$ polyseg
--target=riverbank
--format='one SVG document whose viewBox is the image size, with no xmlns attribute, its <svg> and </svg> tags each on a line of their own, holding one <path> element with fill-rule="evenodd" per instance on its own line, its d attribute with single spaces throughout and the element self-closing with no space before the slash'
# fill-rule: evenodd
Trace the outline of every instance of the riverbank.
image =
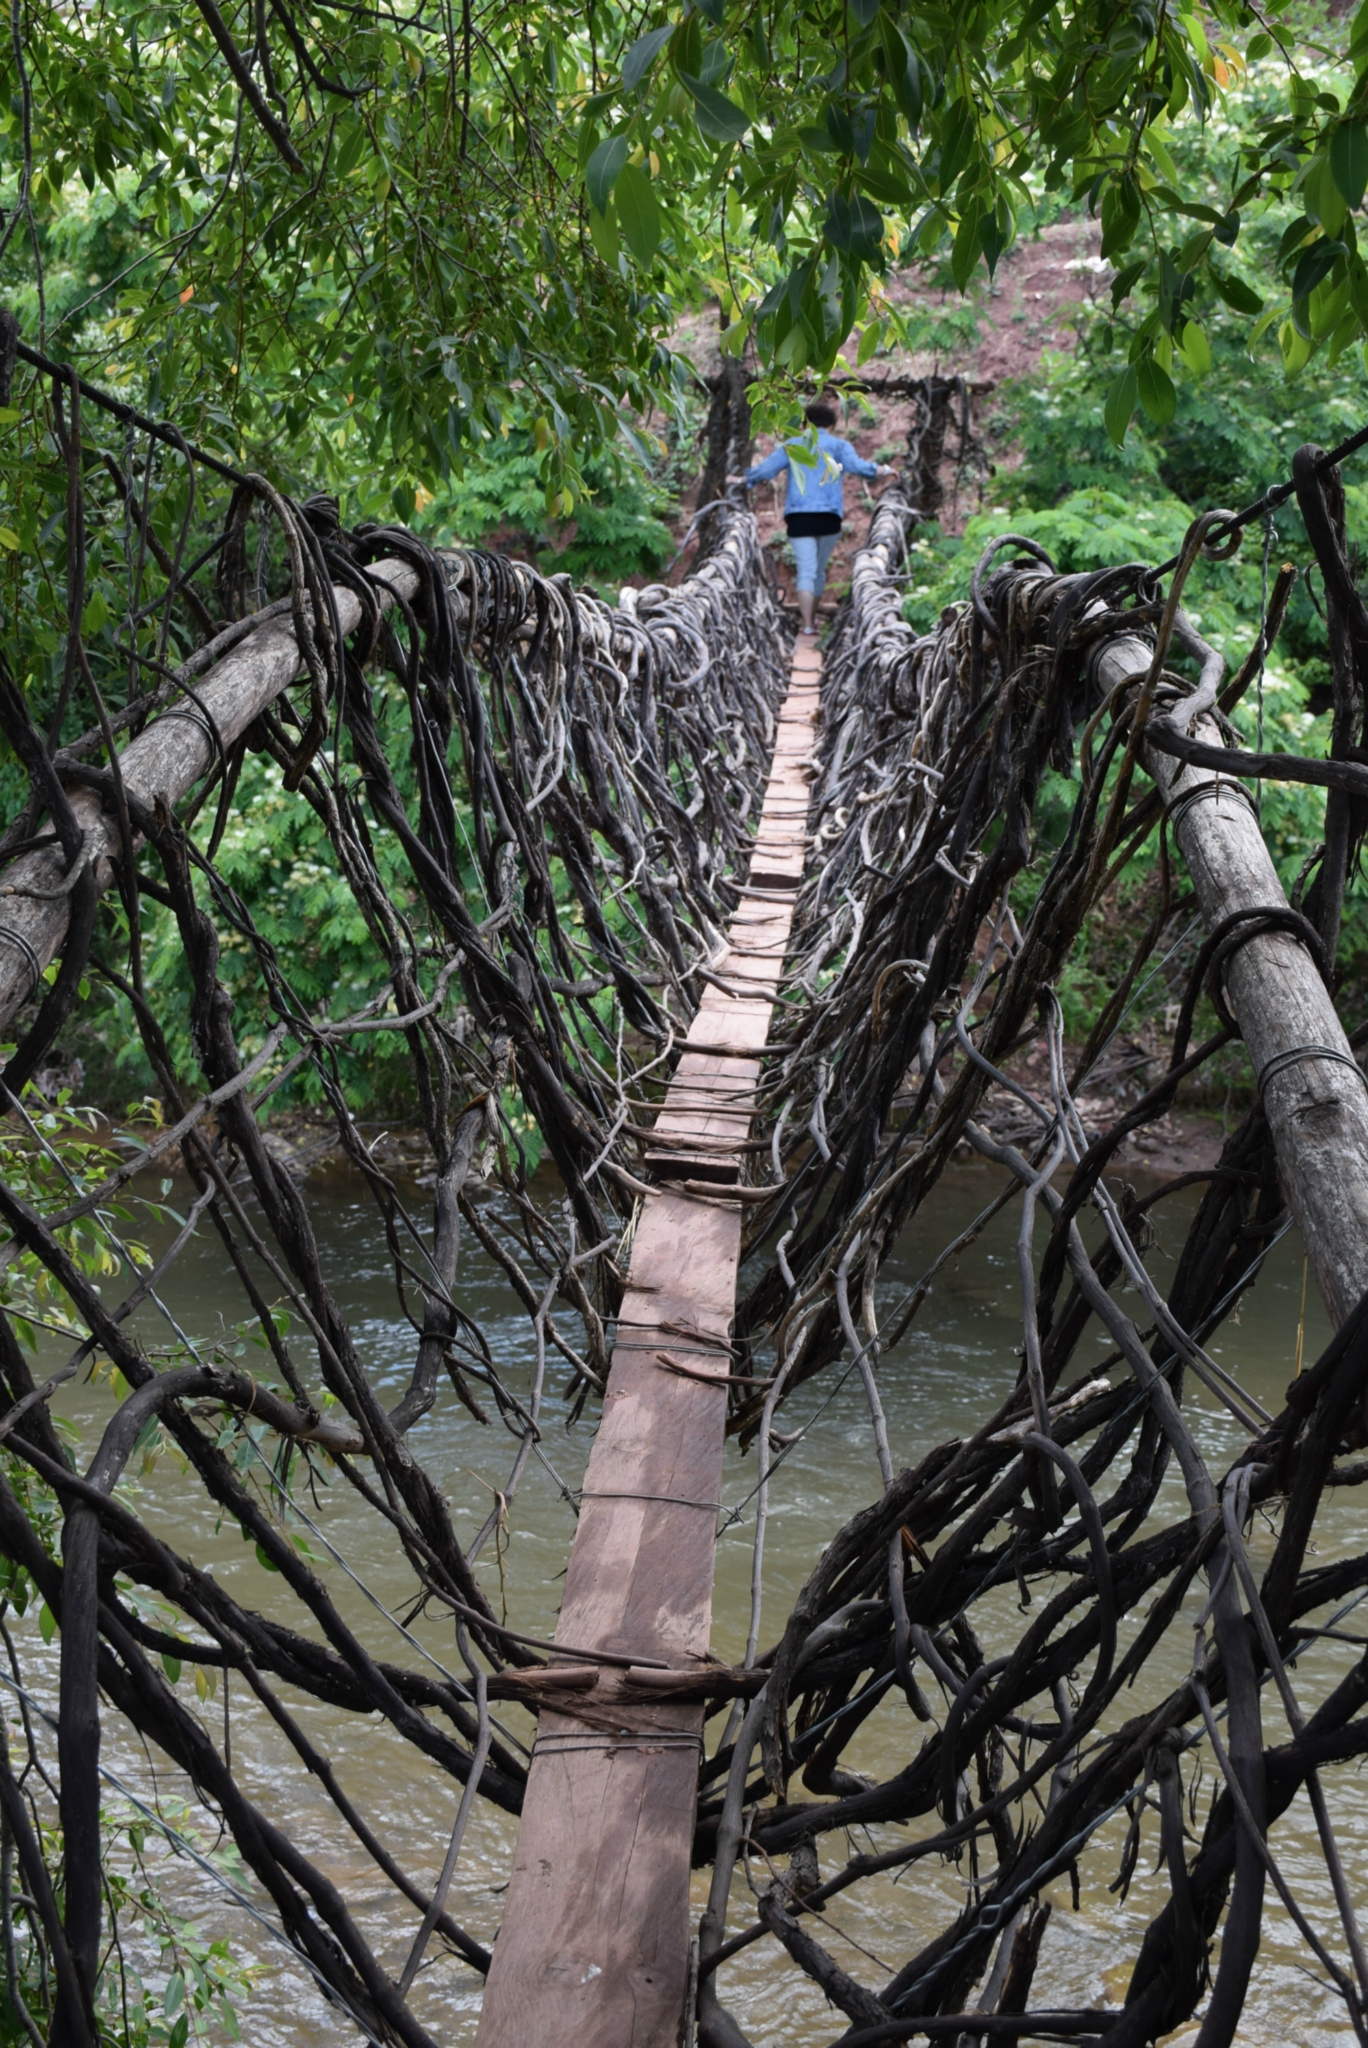
<svg viewBox="0 0 1368 2048">
<path fill-rule="evenodd" d="M 1208 1170 L 1217 1163 L 1225 1135 L 1243 1112 L 1236 1106 L 1223 1121 L 1219 1114 L 1177 1108 L 1130 1135 L 1116 1153 L 1110 1170 L 1122 1174 L 1134 1172 L 1162 1179 Z M 342 1164 L 346 1155 L 332 1120 L 316 1110 L 286 1110 L 273 1119 L 266 1133 L 267 1150 L 297 1179 Z M 356 1126 L 378 1166 L 422 1183 L 433 1173 L 434 1163 L 423 1131 L 416 1125 L 358 1121 Z M 1039 1124 L 1007 1089 L 993 1086 L 989 1091 L 979 1120 L 1001 1141 L 1019 1143 L 1039 1130 Z M 1076 1102 L 1090 1137 L 1105 1129 L 1130 1104 L 1088 1087 Z M 966 1160 L 974 1155 L 967 1142 L 961 1149 Z"/>
</svg>

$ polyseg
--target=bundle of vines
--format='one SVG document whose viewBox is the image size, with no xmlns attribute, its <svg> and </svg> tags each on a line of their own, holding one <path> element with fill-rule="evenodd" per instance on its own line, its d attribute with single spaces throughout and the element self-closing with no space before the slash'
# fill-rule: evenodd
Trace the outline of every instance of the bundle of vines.
<svg viewBox="0 0 1368 2048">
<path fill-rule="evenodd" d="M 473 1802 L 519 1812 L 548 1646 L 492 1595 L 489 1566 L 532 1462 L 549 1459 L 542 1406 L 556 1374 L 588 1428 L 606 1391 L 632 1233 L 656 1183 L 651 1120 L 744 890 L 792 639 L 748 511 L 707 507 L 703 553 L 683 580 L 603 601 L 498 555 L 446 552 L 222 469 L 226 506 L 180 437 L 121 411 L 114 425 L 57 372 L 49 418 L 69 489 L 57 554 L 66 620 L 56 714 L 38 730 L 19 676 L 0 677 L 0 719 L 30 786 L 0 845 L 0 1005 L 13 1037 L 3 1073 L 0 1551 L 8 1562 L 1 1882 L 8 1996 L 29 2038 L 90 2045 L 118 1907 L 100 1864 L 110 1721 L 137 1736 L 237 1845 L 237 1895 L 290 1947 L 347 2028 L 377 2043 L 433 2040 L 417 1998 L 425 1958 L 484 1974 L 491 1954 L 448 1908 Z M 748 1264 L 732 1333 L 728 1425 L 753 1460 L 757 1590 L 785 1403 L 818 1376 L 861 1388 L 882 1483 L 830 1538 L 790 1614 L 752 1613 L 745 1662 L 695 1674 L 710 1731 L 698 1778 L 694 1857 L 713 1870 L 682 2029 L 703 2044 L 745 2040 L 726 2003 L 730 1959 L 761 1942 L 845 2016 L 840 2041 L 1072 2039 L 1139 2048 L 1200 2015 L 1200 2048 L 1232 2042 L 1256 1970 L 1265 1895 L 1278 1895 L 1357 2038 L 1368 2039 L 1368 1968 L 1332 1817 L 1368 1744 L 1368 1656 L 1330 1685 L 1324 1661 L 1368 1587 L 1368 1555 L 1317 1563 L 1317 1518 L 1328 1487 L 1361 1483 L 1368 1362 L 1368 1094 L 1330 988 L 1342 894 L 1365 828 L 1368 621 L 1348 567 L 1337 470 L 1307 449 L 1294 480 L 1327 593 L 1336 711 L 1330 760 L 1241 752 L 1227 715 L 1262 670 L 1295 569 L 1274 580 L 1260 641 L 1230 678 L 1181 606 L 1199 552 L 1240 542 L 1225 514 L 1199 519 L 1177 564 L 1062 576 L 1031 542 L 995 541 L 963 602 L 921 638 L 902 619 L 902 565 L 922 510 L 913 481 L 880 501 L 828 647 L 792 946 L 740 1189 Z M 966 1144 L 996 1167 L 991 1209 L 1018 1213 L 1021 1369 L 1006 1401 L 897 1471 L 883 1413 L 888 1357 L 980 1220 L 904 1295 L 879 1283 L 886 1257 Z M 275 762 L 283 800 L 317 817 L 385 978 L 362 1008 L 306 1000 L 220 866 L 246 754 Z M 390 1401 L 325 1275 L 309 1190 L 266 1140 L 274 1098 L 307 1073 L 368 1198 L 412 1340 L 406 1388 Z M 1183 1081 L 1242 1036 L 1259 1085 L 1204 1188 L 1166 1295 L 1150 1270 L 1156 1208 L 1107 1172 L 1126 1136 L 1167 1111 Z M 1210 1347 L 1292 1216 L 1337 1334 L 1269 1414 Z M 1169 1885 L 1115 2006 L 1042 2007 L 1032 1990 L 1057 1878 L 1106 1901 L 1147 1857 Z M 452 1836 L 437 1885 L 407 1869 L 312 1733 L 310 1703 L 383 1723 L 421 1759 Z M 136 1025 L 165 1119 L 117 1147 L 34 1083 L 75 1009 L 113 990 Z M 1204 927 L 1164 1074 L 1106 1129 L 1078 1106 L 1182 897 Z M 1085 1048 L 1067 1052 L 1055 986 L 1093 904 L 1156 837 L 1163 900 Z M 229 1687 L 268 1716 L 375 1870 L 349 1894 L 285 1829 L 231 1737 Z M 828 1901 L 930 1858 L 959 1870 L 961 1905 L 887 1970 L 830 1948 Z M 340 1060 L 369 1033 L 403 1040 L 433 1175 L 427 1214 L 347 1106 Z M 448 1487 L 415 1448 L 414 1424 L 449 1401 L 508 1433 L 509 1471 L 474 1540 L 458 1543 Z M 133 1457 L 162 1432 L 207 1517 L 240 1529 L 271 1579 L 216 1577 L 128 1482 Z M 255 1367 L 171 1313 L 165 1279 L 192 1239 L 213 1232 L 259 1350 Z M 1264 847 L 1250 781 L 1281 776 L 1328 788 L 1323 847 L 1291 906 Z M 462 1296 L 463 1234 L 501 1271 L 536 1358 L 526 1389 Z M 1336 1912 L 1308 1906 L 1279 1864 L 1277 1820 L 1307 1792 Z M 337 1500 L 401 1552 L 411 1599 L 381 1602 L 348 1563 Z M 194 1198 L 155 1260 L 128 1243 L 138 1200 L 176 1162 Z M 64 1383 L 98 1368 L 117 1393 L 94 1453 L 53 1416 Z M 82 636 L 84 562 L 125 560 L 127 609 L 110 634 Z M 1248 1442 L 1229 1470 L 1210 1469 L 1191 1419 L 1194 1383 L 1223 1403 Z M 271 1027 L 244 1047 L 220 969 L 225 946 L 249 958 Z M 1033 813 L 1046 769 L 1078 774 L 1066 840 L 1042 855 Z M 151 913 L 175 919 L 185 992 L 148 985 L 141 935 Z M 366 1930 L 377 1883 L 406 1900 L 413 1931 L 397 1962 Z M 874 1784 L 846 1756 L 875 1711 L 901 1767 Z M 1043 1035 L 1049 1083 L 1033 1093 L 1008 1071 L 1018 1048 Z M 58 1676 L 16 1617 L 40 1604 L 61 1634 Z M 1181 1625 L 1193 1648 L 1176 1688 L 1159 1652 Z M 1021 1110 L 1009 1137 L 984 1117 L 994 1087 Z M 1019 918 L 1012 886 L 1033 861 L 1044 876 Z M 555 1172 L 534 1173 L 524 1140 L 533 1124 Z M 1204 991 L 1218 1024 L 1191 1043 Z M 1255 1569 L 1252 1518 L 1274 1530 Z"/>
</svg>

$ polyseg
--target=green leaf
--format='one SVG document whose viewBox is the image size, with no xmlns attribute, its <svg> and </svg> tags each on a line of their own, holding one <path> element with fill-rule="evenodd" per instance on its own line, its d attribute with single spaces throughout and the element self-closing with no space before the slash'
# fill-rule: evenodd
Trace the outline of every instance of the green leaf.
<svg viewBox="0 0 1368 2048">
<path fill-rule="evenodd" d="M 1151 357 L 1145 357 L 1136 367 L 1137 386 L 1140 403 L 1148 418 L 1156 425 L 1165 426 L 1172 422 L 1176 409 L 1176 390 L 1166 371 Z"/>
<path fill-rule="evenodd" d="M 1182 335 L 1178 345 L 1185 362 L 1196 377 L 1206 376 L 1212 366 L 1212 358 L 1209 340 L 1201 326 L 1196 321 L 1188 320 L 1182 330 Z"/>
<path fill-rule="evenodd" d="M 999 197 L 996 208 L 984 212 L 980 234 L 980 248 L 990 276 L 994 276 L 999 257 L 1015 238 L 1015 219 L 1005 194 Z"/>
<path fill-rule="evenodd" d="M 45 1644 L 51 1645 L 57 1630 L 57 1619 L 48 1605 L 45 1601 L 39 1613 L 39 1625 L 40 1633 Z"/>
<path fill-rule="evenodd" d="M 872 25 L 880 10 L 881 0 L 848 0 L 850 13 L 861 28 L 867 28 Z"/>
<path fill-rule="evenodd" d="M 184 2001 L 184 1974 L 178 1970 L 169 1975 L 163 1994 L 163 2009 L 167 2019 L 173 2019 L 182 2008 Z"/>
<path fill-rule="evenodd" d="M 334 174 L 338 179 L 348 177 L 360 162 L 369 145 L 369 137 L 365 127 L 359 120 L 343 124 L 341 145 L 334 163 Z"/>
<path fill-rule="evenodd" d="M 1145 146 L 1158 166 L 1164 178 L 1172 185 L 1178 183 L 1180 175 L 1164 140 L 1157 128 L 1151 126 L 1145 130 L 1144 137 Z"/>
<path fill-rule="evenodd" d="M 976 139 L 973 103 L 959 98 L 945 117 L 942 126 L 937 182 L 941 195 L 948 195 L 973 151 Z"/>
<path fill-rule="evenodd" d="M 671 23 L 642 35 L 634 42 L 624 57 L 622 69 L 623 89 L 628 92 L 634 91 L 646 76 L 660 51 L 669 41 L 674 32 L 674 24 Z"/>
<path fill-rule="evenodd" d="M 1300 332 L 1291 320 L 1284 320 L 1278 332 L 1285 374 L 1289 377 L 1295 376 L 1310 359 L 1314 345 L 1311 339 Z"/>
<path fill-rule="evenodd" d="M 10 527 L 0 527 L 0 546 L 11 552 L 17 551 L 20 546 L 19 536 Z"/>
<path fill-rule="evenodd" d="M 677 74 L 681 79 L 688 75 L 698 76 L 703 62 L 703 33 L 699 14 L 691 11 L 676 27 L 670 46 L 670 60 Z"/>
<path fill-rule="evenodd" d="M 1101 213 L 1103 231 L 1100 249 L 1101 256 L 1110 257 L 1124 250 L 1133 238 L 1140 219 L 1140 201 L 1138 188 L 1133 178 L 1127 175 L 1110 183 L 1103 195 Z"/>
<path fill-rule="evenodd" d="M 733 61 L 726 42 L 719 37 L 706 45 L 696 75 L 702 83 L 708 86 L 725 87 L 732 68 Z"/>
<path fill-rule="evenodd" d="M 1251 358 L 1258 342 L 1267 330 L 1279 318 L 1279 309 L 1275 307 L 1265 311 L 1257 321 L 1247 340 L 1246 349 Z"/>
<path fill-rule="evenodd" d="M 1349 253 L 1345 244 L 1337 239 L 1322 238 L 1305 251 L 1298 260 L 1292 283 L 1292 296 L 1294 301 L 1305 300 L 1330 272 L 1339 258 Z"/>
<path fill-rule="evenodd" d="M 1351 304 L 1361 326 L 1368 329 L 1368 267 L 1357 253 L 1351 257 L 1347 267 L 1347 277 Z"/>
<path fill-rule="evenodd" d="M 1270 53 L 1273 47 L 1273 38 L 1268 34 L 1262 31 L 1253 36 L 1246 48 L 1246 58 L 1249 63 L 1254 63 L 1259 61 Z"/>
<path fill-rule="evenodd" d="M 840 99 L 834 97 L 828 100 L 825 117 L 825 124 L 836 153 L 851 156 L 855 155 L 855 130 L 850 114 Z"/>
<path fill-rule="evenodd" d="M 781 277 L 772 284 L 756 308 L 754 317 L 757 324 L 773 315 L 787 296 L 789 291 L 789 277 Z"/>
<path fill-rule="evenodd" d="M 1334 182 L 1349 208 L 1356 209 L 1360 204 L 1368 187 L 1368 124 L 1363 121 L 1342 123 L 1335 131 L 1330 141 L 1329 160 Z"/>
<path fill-rule="evenodd" d="M 163 1653 L 161 1659 L 166 1676 L 171 1684 L 177 1684 L 181 1675 L 182 1665 L 179 1659 L 167 1653 Z"/>
<path fill-rule="evenodd" d="M 693 0 L 693 5 L 696 12 L 702 15 L 715 26 L 722 27 L 726 0 Z"/>
<path fill-rule="evenodd" d="M 775 352 L 774 361 L 788 368 L 796 375 L 804 369 L 808 361 L 809 345 L 807 333 L 801 324 L 795 322 Z"/>
<path fill-rule="evenodd" d="M 610 198 L 607 210 L 604 214 L 591 207 L 589 215 L 589 230 L 593 245 L 602 260 L 611 267 L 616 267 L 619 250 L 619 243 L 616 206 Z"/>
<path fill-rule="evenodd" d="M 1213 287 L 1224 302 L 1236 311 L 1248 315 L 1257 315 L 1263 310 L 1264 302 L 1260 294 L 1239 277 L 1220 273 L 1214 264 L 1209 263 L 1208 267 Z"/>
<path fill-rule="evenodd" d="M 1290 223 L 1284 230 L 1280 238 L 1277 260 L 1279 267 L 1285 264 L 1295 250 L 1301 247 L 1315 232 L 1315 223 L 1304 217 L 1299 217 Z"/>
<path fill-rule="evenodd" d="M 1143 258 L 1124 267 L 1112 281 L 1111 294 L 1113 309 L 1117 309 L 1128 295 L 1147 267 L 1147 259 Z"/>
<path fill-rule="evenodd" d="M 1348 346 L 1360 336 L 1360 328 L 1357 316 L 1351 309 L 1339 323 L 1329 341 L 1326 360 L 1328 368 L 1333 369 Z"/>
<path fill-rule="evenodd" d="M 1301 186 L 1302 199 L 1306 212 L 1329 237 L 1337 236 L 1344 221 L 1346 205 L 1333 172 L 1328 154 L 1318 154 L 1313 158 L 1304 175 Z"/>
<path fill-rule="evenodd" d="M 912 129 L 916 129 L 922 117 L 923 95 L 920 67 L 915 51 L 896 22 L 885 13 L 879 16 L 879 31 L 883 48 L 888 79 L 896 104 Z"/>
<path fill-rule="evenodd" d="M 1122 445 L 1137 403 L 1138 383 L 1136 370 L 1129 366 L 1117 376 L 1109 390 L 1104 409 L 1104 420 L 1109 437 L 1118 448 Z"/>
<path fill-rule="evenodd" d="M 256 1556 L 259 1563 L 269 1572 L 278 1572 L 280 1568 L 270 1557 L 258 1541 L 254 1546 Z"/>
<path fill-rule="evenodd" d="M 959 222 L 951 252 L 951 268 L 953 279 L 961 292 L 966 290 L 980 251 L 982 239 L 982 213 L 977 199 L 971 199 Z"/>
<path fill-rule="evenodd" d="M 1349 283 L 1346 275 L 1337 283 L 1329 280 L 1313 294 L 1309 302 L 1310 322 L 1313 334 L 1318 339 L 1323 339 L 1335 332 L 1346 315 L 1358 325 L 1352 310 Z"/>
<path fill-rule="evenodd" d="M 630 252 L 642 266 L 649 264 L 659 246 L 661 238 L 661 213 L 649 176 L 643 168 L 627 164 L 619 174 L 614 195 L 619 225 Z"/>
<path fill-rule="evenodd" d="M 831 197 L 824 226 L 827 241 L 840 252 L 865 261 L 873 260 L 881 249 L 884 231 L 882 217 L 871 201 L 859 193 L 846 196 L 837 191 Z"/>
<path fill-rule="evenodd" d="M 591 204 L 601 214 L 606 212 L 608 201 L 629 154 L 628 140 L 623 136 L 613 136 L 601 142 L 590 157 L 585 174 Z"/>
<path fill-rule="evenodd" d="M 721 143 L 735 143 L 743 139 L 750 125 L 750 117 L 726 95 L 690 74 L 681 72 L 681 79 L 694 102 L 695 118 L 702 133 L 711 140 Z"/>
<path fill-rule="evenodd" d="M 600 139 L 597 120 L 587 114 L 581 123 L 577 140 L 577 161 L 582 175 Z"/>
<path fill-rule="evenodd" d="M 1225 217 L 1216 209 L 1204 203 L 1187 199 L 1166 185 L 1156 185 L 1153 189 L 1154 195 L 1185 217 L 1199 220 L 1214 227 L 1222 222 Z"/>
<path fill-rule="evenodd" d="M 856 363 L 857 368 L 863 368 L 876 352 L 881 338 L 882 330 L 882 322 L 875 320 L 869 323 L 862 332 L 857 354 Z"/>
<path fill-rule="evenodd" d="M 914 203 L 914 195 L 910 184 L 890 170 L 889 161 L 874 161 L 856 171 L 857 181 L 861 188 L 890 205 L 911 207 Z"/>
</svg>

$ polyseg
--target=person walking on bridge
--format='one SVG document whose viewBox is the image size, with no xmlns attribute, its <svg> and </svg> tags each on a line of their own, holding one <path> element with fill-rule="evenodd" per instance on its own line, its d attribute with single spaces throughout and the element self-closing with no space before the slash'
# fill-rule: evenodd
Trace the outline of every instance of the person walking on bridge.
<svg viewBox="0 0 1368 2048">
<path fill-rule="evenodd" d="M 730 479 L 747 487 L 788 470 L 785 522 L 796 565 L 797 594 L 803 635 L 815 635 L 815 609 L 824 587 L 827 567 L 842 528 L 844 480 L 846 472 L 865 478 L 893 475 L 892 467 L 865 460 L 847 441 L 835 435 L 836 411 L 829 403 L 818 401 L 805 407 L 806 421 L 817 429 L 815 462 L 811 460 L 811 445 L 799 437 L 781 444 L 741 477 Z"/>
</svg>

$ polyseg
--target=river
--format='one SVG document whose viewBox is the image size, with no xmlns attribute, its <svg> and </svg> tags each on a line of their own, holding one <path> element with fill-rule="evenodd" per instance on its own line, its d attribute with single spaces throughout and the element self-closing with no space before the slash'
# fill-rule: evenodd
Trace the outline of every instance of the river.
<svg viewBox="0 0 1368 2048">
<path fill-rule="evenodd" d="M 911 1331 L 879 1369 L 895 1466 L 909 1465 L 944 1438 L 969 1433 L 1013 1384 L 1019 1342 L 1012 1207 L 939 1276 Z M 825 1541 L 879 1490 L 873 1443 L 859 1385 L 828 1376 L 806 1386 L 780 1415 L 780 1429 L 813 1423 L 772 1479 L 762 1643 L 771 1641 Z M 343 1889 L 389 1969 L 401 1968 L 415 1917 L 378 1874 L 273 1727 L 236 1686 L 232 1694 L 234 1760 L 249 1791 Z M 1135 1880 L 1124 1904 L 1111 1894 L 1125 1815 L 1094 1837 L 1083 1859 L 1082 1910 L 1073 1912 L 1067 1879 L 1057 1884 L 1033 2003 L 1119 2001 L 1144 1927 L 1168 1893 L 1153 1872 L 1158 1838 L 1149 1822 Z M 381 1838 L 426 1886 L 440 1866 L 458 1791 L 384 1727 L 305 1700 L 295 1710 Z M 570 1430 L 554 1364 L 548 1376 L 543 1463 L 530 1463 L 501 1555 L 484 1551 L 481 1580 L 515 1625 L 538 1634 L 552 1628 L 574 1516 L 563 1490 L 577 1486 L 589 1450 L 591 1417 Z M 396 1399 L 408 1375 L 414 1337 L 398 1312 L 382 1236 L 359 1179 L 335 1168 L 312 1175 L 309 1192 L 330 1278 L 380 1391 Z M 190 1865 L 163 1865 L 178 1900 L 255 1967 L 242 2029 L 255 2048 L 310 2048 L 348 2035 L 295 1959 Z M 867 1881 L 831 1903 L 820 1936 L 850 1972 L 874 1988 L 954 1914 L 965 1895 L 960 1867 L 927 1860 L 902 1878 Z M 1240 2039 L 1249 2048 L 1348 2041 L 1353 2034 L 1282 1908 L 1274 1902 Z M 1274 1412 L 1293 1368 L 1304 1287 L 1301 1242 L 1291 1232 L 1275 1248 L 1239 1319 L 1222 1326 L 1211 1349 Z M 843 2020 L 767 1939 L 748 1949 L 723 1971 L 723 1996 L 758 2048 L 816 2048 L 842 2032 Z M 451 1499 L 458 1536 L 468 1541 L 506 1480 L 517 1445 L 498 1422 L 482 1428 L 445 1386 L 411 1441 Z M 272 1583 L 168 1454 L 138 1483 L 147 1519 L 245 1599 L 270 1608 Z M 411 1598 L 414 1582 L 385 1524 L 336 1479 L 312 1511 L 332 1546 L 393 1615 Z M 755 1461 L 729 1443 L 722 1500 L 742 1510 L 719 1541 L 713 1642 L 723 1659 L 740 1658 L 747 1628 Z M 998 1190 L 996 1173 L 969 1165 L 947 1174 L 885 1269 L 884 1300 L 916 1278 Z M 479 1803 L 448 1902 L 454 1918 L 486 1943 L 497 1931 L 513 1836 L 511 1819 Z M 187 1249 L 163 1292 L 166 1305 L 196 1341 L 230 1341 L 243 1309 L 215 1236 L 205 1230 Z M 532 1364 L 529 1326 L 501 1277 L 466 1233 L 460 1298 L 482 1325 L 509 1384 L 524 1391 Z M 415 1986 L 414 2005 L 444 2048 L 465 2048 L 474 2036 L 482 1980 L 459 1961 L 440 1956 Z M 1332 1952 L 1344 1952 L 1307 1804 L 1300 1799 L 1274 1832 L 1281 1864 Z M 873 1713 L 845 1761 L 879 1779 L 901 1767 L 923 1737 L 899 1697 Z M 1368 1909 L 1368 1813 L 1352 1768 L 1330 1774 L 1330 1799 L 1356 1898 Z M 332 1594 L 377 1655 L 419 1659 L 337 1564 L 323 1561 Z M 1218 1474 L 1240 1446 L 1238 1425 L 1191 1383 L 1187 1399 L 1205 1456 Z M 1319 1562 L 1364 1547 L 1356 1489 L 1331 1495 L 1316 1542 Z M 1315 1706 L 1357 1654 L 1348 1644 L 1321 1644 L 1298 1668 L 1304 1706 Z M 111 1404 L 106 1386 L 67 1387 L 57 1404 L 90 1451 Z M 1155 1699 L 1186 1669 L 1192 1649 L 1189 1612 L 1144 1676 L 1144 1697 Z M 1197 1196 L 1183 1191 L 1157 1211 L 1161 1279 L 1177 1250 Z M 38 1696 L 56 1701 L 56 1657 L 29 1620 L 22 1632 L 26 1666 Z M 150 1785 L 148 1759 L 111 1716 L 105 1758 L 140 1788 Z M 908 1840 L 910 1831 L 891 1827 L 819 1844 L 824 1876 L 854 1848 Z M 1330 1333 L 1312 1281 L 1305 1308 L 1305 1359 L 1312 1362 Z M 1015 1588 L 977 1622 L 993 1656 L 992 1628 L 1019 1630 Z M 457 1663 L 449 1631 L 419 1619 L 413 1632 L 440 1663 Z M 531 1720 L 517 1708 L 499 1708 L 500 1722 L 528 1742 Z M 744 1874 L 738 1871 L 731 1926 L 749 1920 Z M 1268 1740 L 1283 1730 L 1270 1688 L 1264 1695 Z M 1076 1357 L 1105 1355 L 1093 1325 Z M 222 1694 L 200 1709 L 217 1729 Z M 1183 1512 L 1172 1480 L 1160 1507 Z M 1252 1541 L 1257 1561 L 1271 1541 L 1261 1528 Z M 156 1318 L 143 1314 L 139 1328 L 158 1342 Z M 212 1841 L 211 1818 L 199 1814 L 198 1833 Z M 188 1669 L 179 1682 L 187 1702 L 195 1697 Z"/>
</svg>

